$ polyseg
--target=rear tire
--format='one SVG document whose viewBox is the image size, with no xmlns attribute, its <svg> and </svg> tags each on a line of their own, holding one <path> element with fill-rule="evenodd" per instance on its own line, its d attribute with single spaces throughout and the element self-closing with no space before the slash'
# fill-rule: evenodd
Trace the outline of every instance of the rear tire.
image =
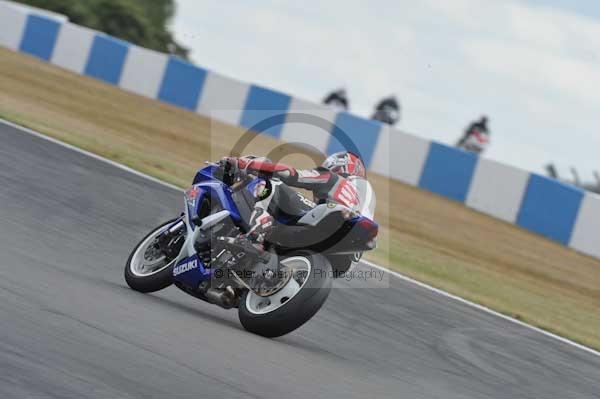
<svg viewBox="0 0 600 399">
<path fill-rule="evenodd" d="M 278 337 L 290 333 L 304 324 L 313 317 L 325 302 L 331 290 L 332 280 L 331 264 L 323 255 L 302 251 L 285 256 L 286 259 L 297 257 L 307 259 L 311 265 L 310 270 L 304 284 L 300 288 L 293 296 L 279 307 L 267 313 L 257 313 L 256 309 L 251 308 L 252 298 L 247 297 L 257 295 L 246 290 L 240 301 L 238 314 L 241 323 L 246 330 L 255 334 L 270 338 Z"/>
<path fill-rule="evenodd" d="M 144 293 L 149 293 L 158 291 L 168 287 L 173 283 L 172 272 L 175 261 L 171 261 L 157 271 L 147 275 L 141 275 L 134 271 L 135 266 L 134 257 L 140 257 L 139 251 L 141 246 L 148 245 L 148 240 L 153 237 L 157 236 L 169 226 L 177 219 L 173 219 L 160 225 L 144 237 L 134 248 L 129 257 L 125 266 L 124 275 L 126 281 L 130 288 L 136 291 Z"/>
<path fill-rule="evenodd" d="M 350 255 L 331 255 L 327 257 L 330 263 L 333 273 L 333 277 L 336 278 L 343 277 L 347 271 L 351 268 L 352 264 L 352 260 Z"/>
</svg>

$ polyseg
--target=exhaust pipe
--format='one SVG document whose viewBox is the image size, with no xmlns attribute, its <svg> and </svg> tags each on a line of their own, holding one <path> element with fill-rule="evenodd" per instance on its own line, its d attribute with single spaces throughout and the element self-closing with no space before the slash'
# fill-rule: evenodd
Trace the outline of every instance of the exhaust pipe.
<svg viewBox="0 0 600 399">
<path fill-rule="evenodd" d="M 226 309 L 232 309 L 236 304 L 236 298 L 235 291 L 230 287 L 232 286 L 227 286 L 226 289 L 220 289 L 210 288 L 206 291 L 205 295 L 208 301 L 213 304 L 217 305 Z"/>
</svg>

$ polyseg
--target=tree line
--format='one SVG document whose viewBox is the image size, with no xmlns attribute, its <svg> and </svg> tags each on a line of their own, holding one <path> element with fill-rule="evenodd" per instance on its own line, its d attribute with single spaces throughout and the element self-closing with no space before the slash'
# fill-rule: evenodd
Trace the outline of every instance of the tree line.
<svg viewBox="0 0 600 399">
<path fill-rule="evenodd" d="M 72 23 L 78 24 L 94 29 L 147 48 L 162 52 L 178 55 L 184 58 L 188 57 L 189 50 L 176 42 L 169 28 L 169 24 L 175 13 L 175 7 L 174 0 L 17 0 L 18 2 L 66 15 Z"/>
</svg>

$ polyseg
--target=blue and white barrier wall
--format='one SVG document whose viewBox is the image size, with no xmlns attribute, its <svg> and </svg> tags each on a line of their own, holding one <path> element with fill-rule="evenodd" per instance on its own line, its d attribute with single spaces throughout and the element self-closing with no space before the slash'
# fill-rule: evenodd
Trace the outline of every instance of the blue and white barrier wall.
<svg viewBox="0 0 600 399">
<path fill-rule="evenodd" d="M 343 131 L 358 148 L 368 168 L 372 171 L 460 202 L 471 208 L 545 236 L 587 254 L 600 258 L 600 197 L 552 179 L 479 157 L 443 144 L 422 139 L 345 112 L 340 112 L 296 98 L 282 92 L 232 79 L 180 59 L 139 47 L 107 35 L 40 13 L 0 2 L 0 46 L 26 53 L 76 73 L 93 77 L 135 93 L 209 116 L 216 110 L 240 110 L 225 113 L 220 119 L 233 125 L 249 128 L 256 125 L 262 118 L 271 117 L 278 122 L 259 132 L 287 142 L 306 143 L 324 153 L 333 153 L 341 148 L 339 131 Z M 292 122 L 290 115 L 308 112 L 319 117 L 331 131 L 323 131 L 322 127 Z"/>
</svg>

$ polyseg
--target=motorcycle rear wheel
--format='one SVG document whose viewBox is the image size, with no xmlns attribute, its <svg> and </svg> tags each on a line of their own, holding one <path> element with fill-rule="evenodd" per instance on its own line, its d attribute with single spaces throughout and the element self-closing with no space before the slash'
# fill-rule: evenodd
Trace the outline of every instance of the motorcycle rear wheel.
<svg viewBox="0 0 600 399">
<path fill-rule="evenodd" d="M 288 255 L 281 260 L 281 264 L 294 270 L 294 275 L 282 289 L 269 297 L 261 297 L 250 291 L 245 292 L 240 301 L 238 315 L 241 323 L 247 331 L 266 337 L 273 338 L 287 334 L 297 329 L 313 317 L 325 302 L 331 290 L 332 278 L 331 265 L 325 256 L 304 251 L 299 251 Z M 304 278 L 300 277 L 301 273 Z"/>
</svg>

